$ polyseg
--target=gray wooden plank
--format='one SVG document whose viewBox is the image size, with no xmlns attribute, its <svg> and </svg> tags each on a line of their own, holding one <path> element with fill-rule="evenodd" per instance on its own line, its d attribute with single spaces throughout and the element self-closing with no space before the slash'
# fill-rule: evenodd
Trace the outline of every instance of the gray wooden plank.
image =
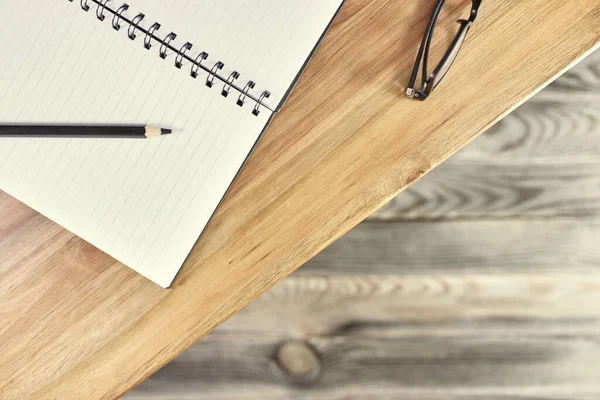
<svg viewBox="0 0 600 400">
<path fill-rule="evenodd" d="M 266 389 L 259 394 L 255 394 L 261 389 L 257 389 L 251 394 L 246 393 L 242 388 L 233 397 L 231 393 L 216 393 L 212 389 L 199 397 L 196 393 L 184 390 L 178 390 L 174 393 L 148 393 L 132 392 L 123 399 L 132 400 L 183 400 L 208 399 L 219 400 L 224 399 L 291 400 L 369 400 L 373 399 L 382 400 L 597 400 L 600 396 L 598 390 L 582 391 L 576 389 L 567 394 L 561 393 L 547 393 L 543 394 L 519 393 L 515 390 L 503 392 L 505 394 L 499 394 L 484 390 L 478 391 L 480 393 L 460 392 L 452 392 L 447 390 L 423 389 L 415 391 L 406 390 L 366 389 L 358 389 L 351 393 L 344 391 L 338 394 L 336 390 L 323 391 L 319 393 L 298 391 L 285 394 L 273 394 Z"/>
<path fill-rule="evenodd" d="M 430 399 L 595 399 L 600 393 L 600 371 L 595 368 L 600 352 L 600 274 L 564 274 L 554 276 L 542 275 L 396 276 L 335 276 L 329 277 L 291 276 L 266 293 L 126 396 L 128 400 L 155 399 L 226 399 L 230 398 L 299 399 L 425 398 Z M 278 364 L 278 349 L 290 340 L 303 341 L 315 352 L 320 367 L 315 378 L 299 383 Z"/>
<path fill-rule="evenodd" d="M 268 335 L 282 340 L 323 335 L 351 335 L 391 337 L 430 336 L 520 335 L 600 334 L 600 274 L 582 273 L 578 274 L 566 272 L 558 275 L 534 274 L 476 275 L 374 276 L 291 276 L 260 297 L 218 328 L 214 333 L 220 335 Z"/>
<path fill-rule="evenodd" d="M 328 247 L 299 269 L 295 274 L 308 275 L 370 275 L 461 274 L 471 273 L 482 274 L 546 273 L 577 272 L 598 272 L 600 265 L 600 248 L 599 243 L 600 219 L 588 218 L 566 218 L 562 219 L 534 220 L 480 220 L 425 222 L 364 222 Z"/>
<path fill-rule="evenodd" d="M 493 163 L 485 161 L 462 162 L 444 164 L 430 173 L 373 214 L 369 219 L 386 221 L 477 218 L 523 218 L 569 216 L 591 216 L 600 214 L 600 162 L 566 163 L 559 162 L 551 163 L 520 164 L 516 163 Z M 600 150 L 600 122 L 598 128 L 598 145 Z"/>
<path fill-rule="evenodd" d="M 549 336 L 543 337 L 448 337 L 368 338 L 356 336 L 311 337 L 306 340 L 307 345 L 315 351 L 320 361 L 320 374 L 314 381 L 298 386 L 290 382 L 274 357 L 281 345 L 280 341 L 267 336 L 221 337 L 209 337 L 194 346 L 138 387 L 128 398 L 185 398 L 187 393 L 190 398 L 319 398 L 345 398 L 351 396 L 385 394 L 392 395 L 437 393 L 464 399 L 466 395 L 503 396 L 508 399 L 529 398 L 570 399 L 581 398 L 585 395 L 600 393 L 600 369 L 595 367 L 600 356 L 599 336 Z"/>
</svg>

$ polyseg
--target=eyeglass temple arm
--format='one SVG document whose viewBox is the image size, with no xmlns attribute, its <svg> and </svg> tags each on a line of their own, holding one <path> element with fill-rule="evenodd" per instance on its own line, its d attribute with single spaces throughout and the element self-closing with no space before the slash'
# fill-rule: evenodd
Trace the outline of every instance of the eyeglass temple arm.
<svg viewBox="0 0 600 400">
<path fill-rule="evenodd" d="M 423 64 L 423 75 L 426 76 L 427 62 L 423 57 L 425 52 L 428 53 L 428 50 L 433 34 L 433 30 L 445 1 L 446 0 L 439 0 L 430 19 L 423 39 L 420 46 L 413 69 L 409 82 L 407 93 L 411 98 L 414 92 L 414 88 L 422 62 Z M 425 54 L 425 58 L 429 55 Z"/>
<path fill-rule="evenodd" d="M 467 36 L 467 34 L 472 23 L 470 20 L 460 20 L 461 27 L 457 35 L 453 41 L 450 47 L 442 59 L 440 63 L 431 74 L 425 82 L 422 89 L 422 93 L 415 93 L 415 98 L 422 100 L 428 97 L 445 76 L 453 65 L 464 42 Z"/>
</svg>

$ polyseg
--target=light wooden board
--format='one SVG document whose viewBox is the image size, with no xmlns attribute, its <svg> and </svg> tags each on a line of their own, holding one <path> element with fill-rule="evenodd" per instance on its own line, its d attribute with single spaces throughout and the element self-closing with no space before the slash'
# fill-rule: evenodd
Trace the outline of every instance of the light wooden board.
<svg viewBox="0 0 600 400">
<path fill-rule="evenodd" d="M 144 379 L 239 309 L 318 252 L 456 151 L 599 43 L 600 37 L 600 2 L 547 0 L 487 2 L 456 64 L 444 85 L 424 104 L 403 97 L 405 83 L 434 0 L 423 3 L 382 0 L 350 0 L 286 106 L 269 129 L 185 265 L 172 290 L 162 290 L 62 230 L 4 198 L 0 241 L 9 251 L 0 252 L 2 319 L 9 322 L 0 329 L 0 398 L 115 398 Z M 576 361 L 591 349 L 576 342 L 568 345 Z M 454 8 L 450 18 L 463 17 L 466 5 Z M 594 376 L 590 371 L 580 379 L 587 384 Z M 324 339 L 323 351 L 336 348 Z M 30 229 L 19 228 L 18 218 Z"/>
<path fill-rule="evenodd" d="M 370 219 L 378 221 L 361 224 L 304 267 L 268 291 L 124 398 L 128 400 L 227 398 L 361 399 L 365 398 L 470 400 L 477 399 L 599 399 L 600 386 L 586 372 L 597 365 L 596 346 L 600 328 L 600 260 L 586 255 L 586 248 L 594 249 L 600 232 L 597 216 L 600 171 L 594 162 L 597 152 L 600 104 L 583 102 L 600 92 L 600 52 L 596 52 L 445 163 L 400 195 Z M 459 352 L 474 340 L 487 343 L 476 358 L 461 363 Z M 591 357 L 578 357 L 576 347 L 589 339 Z M 461 368 L 460 380 L 448 382 L 454 366 Z M 296 350 L 284 358 L 279 357 L 291 342 Z M 533 354 L 553 360 L 539 363 L 528 358 Z M 410 341 L 410 350 L 398 351 L 398 344 Z M 471 244 L 490 250 L 489 254 L 470 248 Z M 429 357 L 433 348 L 438 359 L 433 365 Z M 312 361 L 297 350 L 313 353 Z M 517 238 L 508 238 L 514 231 L 523 231 Z M 415 226 L 424 234 L 410 235 Z M 549 241 L 545 230 L 556 232 Z M 427 260 L 411 249 L 430 255 Z M 289 371 L 307 371 L 299 377 Z M 411 223 L 398 223 L 408 219 L 421 219 Z M 239 357 L 229 352 L 232 344 Z M 565 218 L 566 214 L 580 215 L 576 218 Z M 523 379 L 514 379 L 517 370 Z M 447 237 L 466 238 L 463 242 Z"/>
</svg>

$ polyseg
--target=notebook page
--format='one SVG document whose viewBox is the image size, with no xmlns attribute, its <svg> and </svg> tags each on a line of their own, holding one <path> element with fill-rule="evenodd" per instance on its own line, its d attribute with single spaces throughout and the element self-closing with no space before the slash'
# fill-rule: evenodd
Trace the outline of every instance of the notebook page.
<svg viewBox="0 0 600 400">
<path fill-rule="evenodd" d="M 221 84 L 209 89 L 203 84 L 207 74 L 200 73 L 196 81 L 189 76 L 191 65 L 185 62 L 181 70 L 174 67 L 174 53 L 163 60 L 158 57 L 158 42 L 149 51 L 143 48 L 141 35 L 134 41 L 127 39 L 126 26 L 117 32 L 110 27 L 111 17 L 102 22 L 95 18 L 96 7 L 92 3 L 88 14 L 82 11 L 77 1 L 59 0 L 33 0 L 0 4 L 0 50 L 4 55 L 0 60 L 0 121 L 28 123 L 148 123 L 174 128 L 175 134 L 154 140 L 50 139 L 0 139 L 0 188 L 29 205 L 142 274 L 165 287 L 170 284 L 272 114 L 264 108 L 258 118 L 250 113 L 254 104 L 249 102 L 242 108 L 235 105 L 236 93 L 227 98 L 220 96 Z M 132 16 L 141 11 L 146 14 L 145 27 L 157 20 L 162 24 L 161 35 L 174 31 L 179 35 L 173 43 L 178 47 L 189 40 L 194 46 L 190 53 L 196 55 L 203 50 L 211 53 L 206 65 L 222 60 L 227 64 L 222 74 L 227 75 L 235 69 L 241 72 L 240 82 L 257 81 L 256 95 L 266 88 L 273 92 L 270 102 L 274 108 L 291 83 L 339 5 L 339 1 L 281 0 L 242 0 L 202 1 L 128 0 Z"/>
<path fill-rule="evenodd" d="M 189 77 L 186 71 L 178 70 L 135 42 L 123 38 L 123 32 L 116 32 L 67 1 L 35 1 L 20 4 L 12 13 L 0 16 L 0 23 L 19 40 L 0 43 L 3 53 L 12 56 L 0 58 L 0 89 L 5 94 L 0 101 L 0 120 L 13 122 L 112 123 L 151 123 L 174 128 L 175 134 L 151 140 L 51 139 L 0 139 L 0 188 L 29 205 L 83 238 L 164 287 L 169 285 L 270 117 L 265 110 L 257 117 L 251 114 L 249 104 L 243 108 L 236 106 L 233 98 L 226 98 Z"/>
</svg>

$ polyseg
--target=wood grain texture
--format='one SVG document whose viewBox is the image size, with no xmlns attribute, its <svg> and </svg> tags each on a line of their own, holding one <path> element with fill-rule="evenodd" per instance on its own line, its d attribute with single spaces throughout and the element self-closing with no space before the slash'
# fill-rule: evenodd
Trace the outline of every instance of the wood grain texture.
<svg viewBox="0 0 600 400">
<path fill-rule="evenodd" d="M 483 398 L 515 399 L 592 399 L 600 394 L 600 385 L 595 374 L 587 375 L 599 357 L 594 349 L 600 342 L 600 273 L 573 273 L 567 260 L 563 273 L 493 274 L 456 274 L 451 265 L 444 274 L 405 276 L 401 274 L 384 276 L 291 276 L 281 282 L 126 396 L 126 400 L 172 399 L 271 398 L 410 398 L 418 399 L 443 398 L 466 399 Z M 304 341 L 316 352 L 320 360 L 318 377 L 300 385 L 279 366 L 275 357 L 281 345 L 291 340 Z M 579 351 L 577 343 L 590 343 L 590 348 Z"/>
<path fill-rule="evenodd" d="M 571 217 L 592 217 L 600 215 L 600 162 L 581 162 L 575 157 L 576 162 L 561 162 L 559 158 L 553 162 L 526 162 L 462 161 L 448 162 L 428 174 L 427 178 L 416 183 L 384 206 L 368 219 L 375 221 L 437 220 L 475 219 L 483 217 L 493 219 L 522 218 Z M 595 142 L 600 143 L 600 129 Z"/>
<path fill-rule="evenodd" d="M 388 337 L 474 335 L 478 333 L 489 335 L 582 334 L 600 333 L 600 274 L 584 274 L 565 272 L 561 274 L 505 274 L 501 276 L 480 274 L 454 275 L 449 272 L 440 275 L 408 276 L 291 276 L 260 297 L 213 332 L 212 336 L 269 336 L 282 342 L 316 336 L 347 335 L 351 336 Z M 203 346 L 202 340 L 196 346 Z"/>
<path fill-rule="evenodd" d="M 599 335 L 523 335 L 515 342 L 510 336 L 477 334 L 439 337 L 416 336 L 412 337 L 376 338 L 357 336 L 334 336 L 310 338 L 305 341 L 320 355 L 322 369 L 319 380 L 296 389 L 287 383 L 285 375 L 278 367 L 272 356 L 278 349 L 279 342 L 268 337 L 239 336 L 234 338 L 208 337 L 206 346 L 195 346 L 145 383 L 143 391 L 139 390 L 124 399 L 158 399 L 281 398 L 376 398 L 388 395 L 403 399 L 406 394 L 418 392 L 421 399 L 430 398 L 428 394 L 437 393 L 438 398 L 451 395 L 465 399 L 465 395 L 496 396 L 504 395 L 504 399 L 525 399 L 528 393 L 534 393 L 535 399 L 580 399 L 582 395 L 600 394 L 600 370 L 588 367 L 600 358 Z"/>
<path fill-rule="evenodd" d="M 449 160 L 453 162 L 480 160 L 490 156 L 499 162 L 518 162 L 578 161 L 582 162 L 597 160 L 600 153 L 600 145 L 597 139 L 600 132 L 599 124 L 600 118 L 600 90 L 586 89 L 566 91 L 560 91 L 552 86 L 538 94 L 489 129 L 483 139 L 460 151 Z M 559 83 L 564 81 L 560 78 Z"/>
<path fill-rule="evenodd" d="M 480 160 L 484 157 L 493 157 L 494 160 L 522 162 L 558 160 L 583 161 L 597 160 L 599 150 L 597 140 L 600 105 L 600 76 L 585 71 L 594 71 L 600 63 L 600 52 L 597 51 L 500 121 L 488 130 L 486 135 L 472 145 L 460 151 L 452 157 L 451 161 Z M 584 78 L 574 79 L 581 75 L 585 77 L 585 81 L 579 82 Z"/>
<path fill-rule="evenodd" d="M 578 64 L 577 68 L 567 71 L 560 79 L 550 84 L 550 88 L 554 89 L 563 93 L 574 93 L 587 92 L 592 96 L 599 93 L 600 87 L 600 53 L 597 52 Z"/>
<path fill-rule="evenodd" d="M 297 273 L 309 275 L 360 274 L 386 275 L 400 273 L 404 274 L 459 273 L 485 272 L 498 274 L 524 272 L 561 273 L 567 264 L 570 271 L 591 272 L 600 271 L 600 248 L 598 244 L 598 233 L 600 229 L 600 219 L 553 219 L 549 220 L 502 220 L 386 223 L 370 222 L 361 224 L 361 229 L 351 231 L 304 265 Z"/>
<path fill-rule="evenodd" d="M 0 270 L 3 326 L 0 331 L 0 398 L 40 398 L 80 399 L 114 398 L 140 382 L 227 318 L 463 146 L 596 45 L 600 39 L 600 3 L 587 1 L 508 1 L 487 3 L 446 83 L 425 104 L 402 97 L 416 50 L 434 1 L 349 0 L 333 28 L 282 113 L 277 116 L 186 263 L 172 290 L 164 291 L 4 195 L 2 201 Z M 590 342 L 574 338 L 565 345 L 575 361 L 596 354 Z M 457 358 L 463 366 L 469 354 L 479 354 L 477 344 L 462 343 Z M 336 354 L 340 348 L 334 339 L 314 342 L 324 354 Z M 559 338 L 538 345 L 552 354 L 560 353 Z M 575 371 L 585 385 L 597 378 L 593 371 Z M 402 354 L 411 349 L 407 341 L 392 346 L 402 364 Z M 522 364 L 551 362 L 536 354 L 524 356 Z M 375 349 L 375 342 L 359 338 L 349 345 Z M 461 16 L 465 11 L 456 7 L 452 18 Z M 425 353 L 415 353 L 413 357 L 430 357 Z M 269 342 L 257 344 L 262 352 Z M 550 372 L 544 377 L 554 380 L 555 374 Z M 358 364 L 367 362 L 358 356 Z"/>
<path fill-rule="evenodd" d="M 372 215 L 369 219 L 382 221 L 403 220 L 485 218 L 530 218 L 560 216 L 598 216 L 600 204 L 600 52 L 596 52 L 503 119 L 474 141 L 429 174 L 427 178 L 416 183 Z"/>
<path fill-rule="evenodd" d="M 329 250 L 325 261 L 318 255 L 315 260 L 275 286 L 124 398 L 128 400 L 221 398 L 360 399 L 551 399 L 597 399 L 600 395 L 598 385 L 590 385 L 585 374 L 574 372 L 595 369 L 596 358 L 574 357 L 572 342 L 584 338 L 597 338 L 600 330 L 600 278 L 597 261 L 588 256 L 590 270 L 582 269 L 580 258 L 587 247 L 594 248 L 595 236 L 600 235 L 593 208 L 600 189 L 595 161 L 598 127 L 596 104 L 583 102 L 599 92 L 593 72 L 600 63 L 600 52 L 596 52 L 430 174 L 394 199 L 371 218 L 379 222 L 361 223 Z M 495 344 L 481 350 L 479 363 L 470 363 L 459 383 L 448 385 L 446 369 L 461 363 L 454 358 L 462 341 L 488 339 Z M 529 363 L 521 382 L 505 371 L 507 363 L 518 368 L 523 359 L 511 358 L 499 363 L 497 354 L 511 355 L 517 347 L 521 356 L 539 351 L 542 356 L 560 353 L 553 362 Z M 396 343 L 410 341 L 412 354 L 428 354 L 432 341 L 446 344 L 436 348 L 438 372 L 432 372 L 431 361 L 422 356 L 409 358 L 397 351 Z M 579 234 L 569 227 L 559 239 L 545 241 L 549 235 L 540 234 L 544 227 L 560 233 L 563 225 L 580 226 Z M 352 343 L 352 347 L 318 348 L 312 343 L 324 341 Z M 377 345 L 360 346 L 361 360 L 350 355 L 359 339 Z M 543 380 L 558 373 L 564 380 L 553 386 Z M 519 225 L 528 233 L 506 241 Z M 410 228 L 416 225 L 429 233 L 412 236 Z M 227 350 L 232 342 L 242 358 L 236 358 Z M 256 338 L 268 340 L 270 345 L 257 347 Z M 448 236 L 467 237 L 465 242 L 447 240 Z M 487 365 L 484 382 L 480 366 L 484 358 Z M 489 238 L 487 242 L 472 240 L 478 234 Z M 493 230 L 485 224 L 501 218 Z M 414 257 L 418 248 L 429 257 Z M 492 250 L 487 255 L 471 245 Z M 562 264 L 549 263 L 548 253 Z M 409 219 L 418 219 L 420 223 L 397 223 Z M 540 347 L 540 343 L 555 343 L 556 347 Z M 415 376 L 428 380 L 420 385 Z M 578 218 L 564 218 L 572 212 Z"/>
</svg>

